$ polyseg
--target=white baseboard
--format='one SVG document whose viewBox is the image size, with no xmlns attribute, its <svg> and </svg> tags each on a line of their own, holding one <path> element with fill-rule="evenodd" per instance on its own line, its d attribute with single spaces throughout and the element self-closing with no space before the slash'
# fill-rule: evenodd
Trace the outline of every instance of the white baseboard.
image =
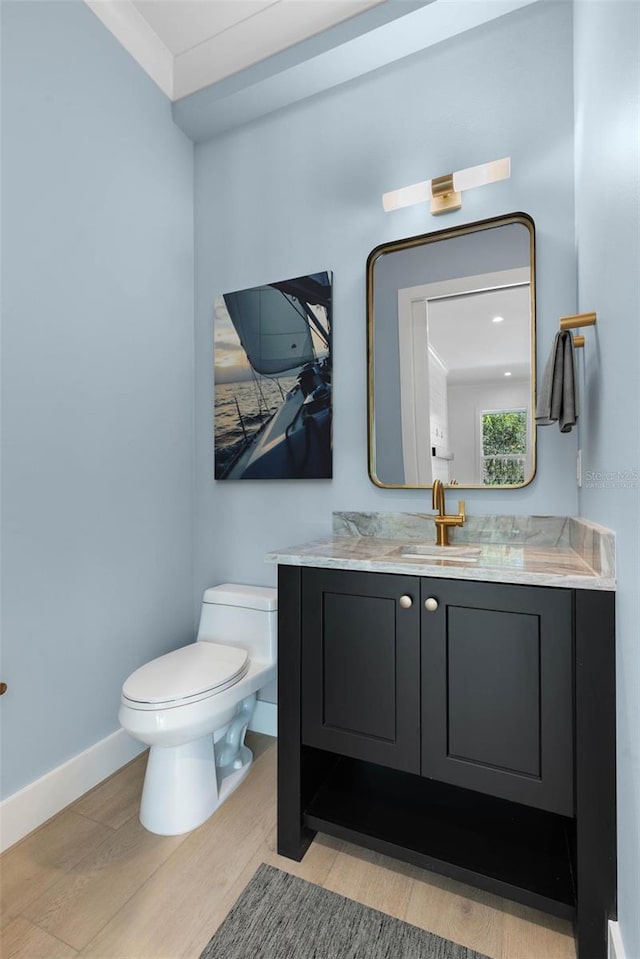
<svg viewBox="0 0 640 959">
<path fill-rule="evenodd" d="M 610 920 L 608 926 L 609 930 L 608 941 L 608 959 L 627 959 L 623 943 L 620 932 L 619 922 Z"/>
<path fill-rule="evenodd" d="M 132 739 L 124 730 L 120 729 L 12 795 L 0 803 L 0 852 L 7 849 L 134 758 L 147 747 Z"/>
<path fill-rule="evenodd" d="M 249 729 L 253 731 L 265 734 L 273 737 L 277 737 L 277 704 L 267 702 L 258 700 L 252 718 L 249 724 Z"/>
</svg>

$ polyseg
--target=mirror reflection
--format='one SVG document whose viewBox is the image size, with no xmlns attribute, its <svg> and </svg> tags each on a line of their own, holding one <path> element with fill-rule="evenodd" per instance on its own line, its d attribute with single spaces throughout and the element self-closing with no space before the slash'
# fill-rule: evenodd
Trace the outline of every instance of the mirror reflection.
<svg viewBox="0 0 640 959">
<path fill-rule="evenodd" d="M 373 482 L 384 487 L 430 487 L 436 478 L 447 484 L 468 487 L 525 486 L 535 473 L 535 434 L 533 410 L 535 339 L 534 227 L 529 216 L 517 214 L 383 245 L 372 251 L 368 261 L 369 470 Z"/>
</svg>

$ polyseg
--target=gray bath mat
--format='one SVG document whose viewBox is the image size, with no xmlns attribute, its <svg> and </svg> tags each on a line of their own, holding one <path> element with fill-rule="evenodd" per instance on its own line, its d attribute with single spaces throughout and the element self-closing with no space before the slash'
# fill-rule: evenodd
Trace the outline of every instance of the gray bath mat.
<svg viewBox="0 0 640 959">
<path fill-rule="evenodd" d="M 483 955 L 288 874 L 262 863 L 227 917 L 202 953 L 200 959 L 488 959 Z"/>
</svg>

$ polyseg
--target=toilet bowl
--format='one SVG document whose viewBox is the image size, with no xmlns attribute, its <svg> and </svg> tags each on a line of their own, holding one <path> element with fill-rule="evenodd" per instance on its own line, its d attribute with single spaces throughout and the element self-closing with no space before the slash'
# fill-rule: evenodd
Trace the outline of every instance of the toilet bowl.
<svg viewBox="0 0 640 959">
<path fill-rule="evenodd" d="M 140 821 L 147 830 L 163 835 L 176 835 L 188 832 L 205 822 L 247 775 L 254 757 L 243 742 L 259 690 L 276 678 L 277 590 L 268 588 L 225 584 L 205 590 L 196 641 L 147 663 L 134 672 L 123 684 L 119 714 L 120 725 L 134 738 L 150 746 L 140 808 Z"/>
</svg>

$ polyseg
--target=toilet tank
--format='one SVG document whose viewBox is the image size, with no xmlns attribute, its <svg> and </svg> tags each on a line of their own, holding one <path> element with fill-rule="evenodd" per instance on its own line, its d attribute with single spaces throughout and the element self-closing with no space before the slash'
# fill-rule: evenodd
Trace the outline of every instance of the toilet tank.
<svg viewBox="0 0 640 959">
<path fill-rule="evenodd" d="M 197 640 L 240 646 L 247 650 L 251 658 L 266 661 L 275 661 L 277 646 L 277 589 L 228 583 L 207 589 L 204 594 Z"/>
</svg>

